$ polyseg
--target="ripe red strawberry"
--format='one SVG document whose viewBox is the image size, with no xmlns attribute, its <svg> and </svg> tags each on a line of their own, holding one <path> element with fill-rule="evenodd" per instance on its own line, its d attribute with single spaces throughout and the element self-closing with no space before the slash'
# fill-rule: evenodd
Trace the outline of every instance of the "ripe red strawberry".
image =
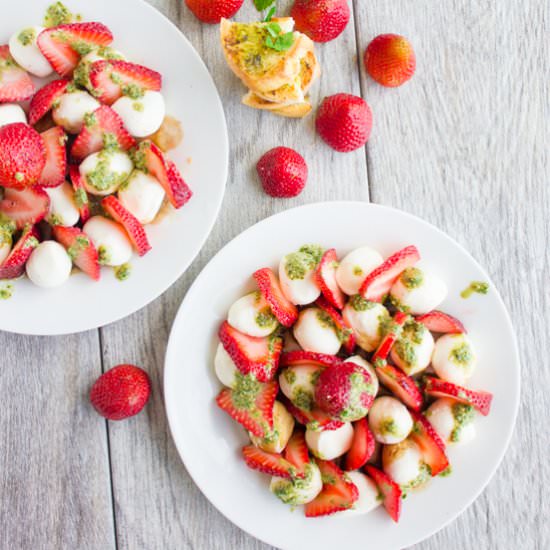
<svg viewBox="0 0 550 550">
<path fill-rule="evenodd" d="M 343 422 L 331 418 L 317 407 L 310 411 L 303 409 L 301 409 L 296 406 L 283 395 L 280 399 L 287 409 L 293 416 L 297 422 L 312 429 L 324 431 L 331 431 L 342 427 Z"/>
<path fill-rule="evenodd" d="M 294 466 L 279 454 L 267 452 L 252 445 L 249 445 L 242 448 L 242 453 L 245 461 L 248 467 L 266 474 L 280 477 L 290 479 L 294 470 Z"/>
<path fill-rule="evenodd" d="M 339 287 L 336 280 L 336 272 L 338 265 L 338 261 L 335 249 L 329 249 L 324 254 L 316 270 L 316 280 L 317 284 L 321 290 L 323 295 L 333 307 L 342 310 L 345 304 L 345 295 Z"/>
<path fill-rule="evenodd" d="M 467 331 L 462 323 L 457 319 L 446 313 L 436 310 L 434 310 L 426 314 L 416 317 L 416 321 L 417 321 L 425 325 L 428 330 L 438 333 L 467 333 Z"/>
<path fill-rule="evenodd" d="M 414 421 L 413 428 L 409 437 L 417 444 L 420 449 L 422 456 L 424 462 L 429 466 L 431 475 L 436 476 L 443 471 L 450 465 L 445 454 L 445 445 L 435 430 L 427 419 L 420 413 L 411 411 L 411 415 Z"/>
<path fill-rule="evenodd" d="M 9 188 L 4 189 L 4 197 L 0 202 L 0 214 L 4 215 L 15 223 L 17 229 L 22 229 L 27 225 L 33 225 L 41 221 L 48 214 L 50 203 L 49 195 L 40 188 L 32 187 L 21 190 L 17 190 Z"/>
<path fill-rule="evenodd" d="M 110 420 L 122 420 L 138 414 L 142 410 L 149 399 L 151 388 L 149 376 L 143 369 L 133 365 L 123 364 L 114 367 L 100 376 L 93 385 L 90 392 L 90 400 L 93 406 L 100 415 Z"/>
<path fill-rule="evenodd" d="M 86 22 L 82 23 L 73 23 L 45 29 L 38 37 L 37 44 L 42 53 L 61 77 L 70 75 L 78 63 L 81 55 L 90 51 L 96 46 L 109 46 L 113 40 L 113 36 L 110 30 L 103 24 L 94 22 Z"/>
<path fill-rule="evenodd" d="M 90 116 L 86 118 L 85 124 L 73 144 L 71 151 L 71 156 L 78 161 L 82 160 L 88 156 L 99 151 L 104 147 L 106 139 L 115 139 L 120 149 L 126 151 L 130 149 L 136 145 L 136 141 L 125 128 L 122 120 L 118 114 L 106 105 L 102 105 Z"/>
<path fill-rule="evenodd" d="M 340 365 L 343 361 L 336 356 L 300 350 L 287 352 L 282 354 L 280 362 L 281 367 L 309 364 L 317 365 L 323 367 L 330 367 Z"/>
<path fill-rule="evenodd" d="M 15 123 L 0 127 L 0 185 L 20 190 L 37 183 L 46 163 L 46 149 L 43 138 L 29 125 L 22 123 Z"/>
<path fill-rule="evenodd" d="M 300 31 L 308 36 L 316 42 L 328 42 L 338 37 L 345 29 L 350 19 L 351 14 L 347 0 L 296 0 L 291 10 L 291 17 L 294 17 L 296 30 Z"/>
<path fill-rule="evenodd" d="M 28 225 L 23 231 L 21 236 L 11 251 L 9 255 L 0 266 L 0 279 L 14 279 L 20 277 L 25 272 L 25 265 L 34 249 L 39 245 L 38 234 L 35 226 Z"/>
<path fill-rule="evenodd" d="M 276 147 L 263 155 L 257 163 L 257 171 L 263 187 L 264 191 L 269 195 L 276 198 L 289 198 L 294 197 L 300 194 L 306 185 L 308 174 L 307 164 L 302 156 L 294 150 L 286 147 Z"/>
<path fill-rule="evenodd" d="M 162 84 L 162 76 L 157 72 L 144 66 L 121 60 L 97 60 L 91 66 L 89 72 L 89 79 L 95 91 L 99 101 L 108 105 L 112 104 L 123 95 L 125 91 L 129 90 L 144 91 L 160 91 Z"/>
<path fill-rule="evenodd" d="M 69 80 L 61 79 L 59 80 L 55 80 L 47 84 L 37 91 L 32 98 L 30 103 L 28 116 L 29 124 L 34 126 L 36 124 L 52 109 L 54 105 L 65 92 L 70 83 Z"/>
<path fill-rule="evenodd" d="M 411 245 L 395 253 L 387 259 L 367 276 L 360 289 L 360 294 L 366 299 L 370 301 L 380 302 L 390 290 L 392 285 L 401 273 L 407 268 L 414 266 L 420 259 L 420 255 L 416 247 Z"/>
<path fill-rule="evenodd" d="M 294 477 L 305 477 L 305 466 L 310 463 L 310 458 L 308 448 L 305 439 L 305 434 L 303 430 L 304 429 L 296 428 L 288 442 L 283 452 L 284 458 L 294 466 L 295 470 Z"/>
<path fill-rule="evenodd" d="M 415 383 L 414 379 L 406 375 L 398 368 L 383 362 L 376 365 L 376 373 L 381 383 L 383 384 L 407 406 L 417 412 L 421 410 L 423 403 L 423 398 L 422 393 Z"/>
<path fill-rule="evenodd" d="M 231 18 L 237 13 L 245 0 L 185 0 L 186 4 L 195 16 L 202 22 L 210 24 L 216 24 L 220 22 L 222 18 Z"/>
<path fill-rule="evenodd" d="M 400 488 L 387 474 L 371 465 L 367 465 L 365 469 L 367 473 L 373 480 L 376 484 L 383 498 L 383 505 L 390 516 L 395 522 L 399 521 L 402 506 L 401 497 L 402 492 Z"/>
<path fill-rule="evenodd" d="M 306 517 L 315 517 L 334 514 L 333 513 L 351 508 L 353 504 L 359 497 L 358 490 L 354 483 L 350 481 L 341 469 L 332 461 L 316 460 L 323 478 L 323 489 L 315 499 L 309 503 L 305 505 L 305 513 Z"/>
<path fill-rule="evenodd" d="M 43 138 L 46 149 L 46 163 L 39 180 L 40 187 L 56 187 L 62 184 L 65 180 L 67 168 L 67 159 L 66 146 L 67 136 L 63 128 L 56 126 L 40 134 Z"/>
<path fill-rule="evenodd" d="M 326 313 L 328 314 L 335 326 L 339 337 L 344 346 L 345 351 L 349 354 L 352 354 L 356 345 L 356 341 L 354 331 L 345 321 L 339 311 L 332 306 L 322 295 L 315 303 L 320 308 Z"/>
<path fill-rule="evenodd" d="M 151 250 L 146 233 L 142 225 L 120 202 L 113 194 L 104 198 L 100 203 L 108 215 L 123 226 L 127 233 L 134 248 L 137 252 L 139 256 L 143 256 Z"/>
<path fill-rule="evenodd" d="M 298 320 L 298 311 L 295 305 L 290 302 L 284 295 L 277 278 L 270 268 L 264 268 L 255 272 L 253 276 L 264 298 L 269 304 L 274 315 L 281 324 L 286 327 L 290 327 Z"/>
<path fill-rule="evenodd" d="M 365 67 L 369 75 L 376 81 L 382 85 L 388 87 L 395 87 L 400 86 L 410 79 L 414 74 L 416 67 L 416 59 L 414 51 L 411 44 L 405 37 L 394 34 L 382 34 L 373 39 L 367 47 L 364 58 Z"/>
<path fill-rule="evenodd" d="M 0 103 L 6 103 L 26 100 L 30 98 L 35 90 L 33 82 L 27 72 L 16 64 L 11 55 L 7 44 L 0 46 Z"/>
<path fill-rule="evenodd" d="M 462 387 L 446 381 L 433 377 L 427 376 L 425 379 L 425 390 L 427 394 L 436 397 L 448 397 L 459 402 L 466 404 L 470 404 L 483 415 L 486 416 L 489 414 L 493 395 L 485 391 L 477 391 Z"/>
<path fill-rule="evenodd" d="M 66 227 L 57 225 L 52 228 L 54 238 L 66 249 L 68 254 L 75 265 L 94 280 L 100 280 L 100 267 L 97 249 L 86 234 L 76 227 Z"/>
<path fill-rule="evenodd" d="M 382 339 L 377 349 L 371 359 L 372 363 L 376 366 L 379 361 L 385 362 L 393 346 L 401 334 L 401 329 L 408 318 L 408 315 L 399 311 L 394 314 L 391 330 L 388 330 Z"/>
<path fill-rule="evenodd" d="M 278 385 L 276 381 L 272 381 L 264 384 L 260 384 L 253 394 L 247 394 L 247 399 L 242 399 L 242 395 L 235 399 L 235 392 L 228 388 L 224 388 L 219 394 L 216 399 L 218 406 L 227 413 L 247 430 L 256 436 L 262 438 L 273 429 L 273 409 L 278 390 Z"/>
<path fill-rule="evenodd" d="M 351 449 L 346 453 L 345 464 L 345 468 L 348 472 L 362 468 L 372 456 L 375 450 L 376 442 L 374 436 L 370 430 L 366 418 L 363 418 L 353 424 L 354 434 Z"/>
<path fill-rule="evenodd" d="M 89 199 L 85 189 L 83 180 L 80 174 L 79 168 L 75 165 L 70 165 L 69 172 L 70 178 L 75 194 L 74 196 L 76 205 L 79 210 L 81 222 L 84 224 L 90 217 Z"/>
</svg>

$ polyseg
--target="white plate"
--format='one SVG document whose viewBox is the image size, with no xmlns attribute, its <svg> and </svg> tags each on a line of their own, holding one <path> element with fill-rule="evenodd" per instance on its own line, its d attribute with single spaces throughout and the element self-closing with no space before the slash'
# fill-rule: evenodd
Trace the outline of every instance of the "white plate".
<svg viewBox="0 0 550 550">
<path fill-rule="evenodd" d="M 222 249 L 203 270 L 186 296 L 174 324 L 166 356 L 165 393 L 167 412 L 174 440 L 189 472 L 206 497 L 229 519 L 244 530 L 271 545 L 286 549 L 333 549 L 346 545 L 355 548 L 388 550 L 406 547 L 426 538 L 456 517 L 479 495 L 499 465 L 511 437 L 519 401 L 519 360 L 514 331 L 504 305 L 493 284 L 488 295 L 461 299 L 459 293 L 473 280 L 490 281 L 486 273 L 464 249 L 438 229 L 408 214 L 388 208 L 359 202 L 331 202 L 310 205 L 286 211 L 263 221 L 244 232 Z M 318 243 L 326 247 L 334 247 L 342 254 L 364 244 L 372 245 L 386 256 L 409 243 L 417 245 L 425 262 L 438 272 L 449 285 L 449 296 L 441 308 L 464 321 L 478 352 L 479 364 L 470 386 L 494 392 L 491 415 L 478 421 L 478 436 L 468 447 L 449 451 L 454 473 L 448 477 L 434 479 L 425 490 L 411 494 L 403 504 L 402 520 L 396 526 L 381 507 L 367 516 L 306 519 L 301 508 L 293 512 L 268 492 L 269 477 L 248 469 L 240 457 L 240 448 L 247 440 L 244 431 L 226 414 L 217 408 L 214 398 L 222 387 L 212 372 L 217 330 L 233 301 L 254 287 L 250 276 L 256 269 L 267 266 L 276 267 L 280 258 L 305 243 Z"/>
<path fill-rule="evenodd" d="M 112 30 L 115 38 L 113 46 L 125 53 L 129 60 L 149 66 L 163 74 L 163 91 L 167 104 L 167 112 L 182 122 L 185 137 L 179 148 L 169 153 L 194 193 L 192 200 L 179 211 L 173 210 L 158 222 L 146 227 L 153 250 L 143 258 L 132 259 L 133 271 L 131 277 L 121 284 L 110 269 L 103 268 L 101 282 L 95 283 L 82 273 L 72 277 L 63 287 L 53 290 L 42 290 L 24 279 L 15 281 L 13 298 L 0 302 L 0 330 L 28 334 L 52 335 L 80 332 L 113 322 L 142 308 L 166 290 L 178 279 L 200 251 L 216 220 L 224 193 L 228 162 L 228 138 L 223 109 L 215 86 L 204 64 L 190 43 L 168 19 L 142 0 L 66 0 L 66 4 L 73 13 L 81 13 L 86 21 L 101 21 Z M 7 43 L 9 36 L 19 28 L 40 23 L 51 0 L 20 0 L 8 3 L 4 0 L 2 4 L 7 15 L 0 20 L 0 43 Z"/>
</svg>

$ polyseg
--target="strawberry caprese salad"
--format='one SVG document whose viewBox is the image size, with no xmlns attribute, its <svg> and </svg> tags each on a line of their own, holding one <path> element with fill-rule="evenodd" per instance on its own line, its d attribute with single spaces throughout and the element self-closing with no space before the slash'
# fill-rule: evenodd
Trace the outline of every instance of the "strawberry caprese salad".
<svg viewBox="0 0 550 550">
<path fill-rule="evenodd" d="M 353 250 L 339 261 L 336 250 L 308 244 L 282 258 L 277 274 L 267 267 L 252 274 L 258 288 L 234 302 L 219 330 L 219 342 L 214 360 L 215 372 L 224 387 L 216 398 L 217 405 L 245 428 L 251 441 L 241 451 L 248 467 L 272 476 L 269 487 L 276 497 L 293 508 L 303 504 L 307 518 L 341 513 L 347 515 L 368 513 L 382 503 L 394 522 L 399 520 L 402 500 L 408 492 L 424 486 L 431 477 L 451 473 L 446 447 L 468 443 L 476 436 L 475 424 L 479 415 L 488 415 L 493 395 L 467 386 L 477 364 L 476 351 L 461 321 L 437 309 L 447 296 L 447 284 L 423 265 L 416 246 L 408 246 L 385 259 L 369 245 Z"/>
<path fill-rule="evenodd" d="M 16 29 L 6 45 L 0 46 L 0 279 L 14 279 L 26 274 L 33 283 L 44 288 L 58 287 L 68 279 L 75 266 L 94 280 L 100 280 L 101 266 L 112 266 L 120 280 L 128 277 L 133 252 L 143 257 L 151 248 L 144 226 L 153 222 L 167 203 L 178 209 L 187 203 L 193 194 L 166 152 L 179 144 L 182 134 L 179 122 L 166 114 L 165 101 L 161 93 L 162 77 L 158 72 L 127 60 L 125 55 L 113 47 L 113 34 L 103 23 L 84 22 L 80 16 L 74 16 L 58 1 L 48 8 L 43 24 Z"/>
</svg>

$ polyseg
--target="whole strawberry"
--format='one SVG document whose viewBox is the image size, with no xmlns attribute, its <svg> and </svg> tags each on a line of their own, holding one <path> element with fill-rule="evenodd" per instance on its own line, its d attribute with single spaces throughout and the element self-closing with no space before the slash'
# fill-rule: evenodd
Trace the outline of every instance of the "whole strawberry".
<svg viewBox="0 0 550 550">
<path fill-rule="evenodd" d="M 388 87 L 395 87 L 400 86 L 412 77 L 416 68 L 416 59 L 414 51 L 411 44 L 405 37 L 394 34 L 384 34 L 376 37 L 368 46 L 365 53 L 364 61 L 367 72 L 373 79 L 382 85 Z"/>
<path fill-rule="evenodd" d="M 304 158 L 294 150 L 286 147 L 277 147 L 264 154 L 257 164 L 257 171 L 262 183 L 264 189 L 266 193 L 273 197 L 280 198 L 287 198 L 294 197 L 300 194 L 304 188 L 308 177 L 308 169 Z"/>
<path fill-rule="evenodd" d="M 94 383 L 90 392 L 90 401 L 100 415 L 110 420 L 121 420 L 135 415 L 141 411 L 147 402 L 150 394 L 150 381 L 146 372 L 135 366 L 127 364 L 117 366 L 106 372 Z"/>
<path fill-rule="evenodd" d="M 370 136 L 372 128 L 372 113 L 368 104 L 360 97 L 344 93 L 340 93 L 324 99 L 318 110 L 316 120 L 316 128 L 318 133 L 325 142 L 338 152 L 351 152 L 365 145 Z"/>
<path fill-rule="evenodd" d="M 189 8 L 198 19 L 204 23 L 215 24 L 220 22 L 222 18 L 229 18 L 236 14 L 243 4 L 244 0 L 184 0 Z"/>
<path fill-rule="evenodd" d="M 291 11 L 291 16 L 294 18 L 296 30 L 304 33 L 316 42 L 327 42 L 333 40 L 341 34 L 347 25 L 350 19 L 350 11 L 347 0 L 296 0 Z"/>
<path fill-rule="evenodd" d="M 366 416 L 374 399 L 374 387 L 369 373 L 357 364 L 344 362 L 333 367 L 325 369 L 319 377 L 315 390 L 315 400 L 318 406 L 332 418 L 343 421 L 356 421 Z"/>
</svg>

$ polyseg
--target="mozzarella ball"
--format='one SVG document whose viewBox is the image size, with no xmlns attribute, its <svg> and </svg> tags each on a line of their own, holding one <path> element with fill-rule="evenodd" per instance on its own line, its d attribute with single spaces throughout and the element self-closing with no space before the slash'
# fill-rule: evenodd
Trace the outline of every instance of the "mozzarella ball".
<svg viewBox="0 0 550 550">
<path fill-rule="evenodd" d="M 154 91 L 145 91 L 142 98 L 134 99 L 128 96 L 124 96 L 120 98 L 112 105 L 112 109 L 120 116 L 124 123 L 125 127 L 132 136 L 139 138 L 147 137 L 156 132 L 161 126 L 166 114 L 165 102 L 161 93 Z"/>
<path fill-rule="evenodd" d="M 356 294 L 348 301 L 343 310 L 343 317 L 347 324 L 353 329 L 356 340 L 358 346 L 368 352 L 374 351 L 378 346 L 382 340 L 384 327 L 390 319 L 389 312 L 382 304 L 365 300 L 360 295 Z"/>
<path fill-rule="evenodd" d="M 249 433 L 250 438 L 253 444 L 258 447 L 267 452 L 274 453 L 281 453 L 285 448 L 294 430 L 295 422 L 294 417 L 290 414 L 282 403 L 275 401 L 273 411 L 273 429 L 262 438 Z"/>
<path fill-rule="evenodd" d="M 55 105 L 52 111 L 52 116 L 54 121 L 58 126 L 62 126 L 68 133 L 75 134 L 79 134 L 84 124 L 85 116 L 94 112 L 100 105 L 98 101 L 88 93 L 84 91 L 77 90 L 73 92 L 63 94 Z"/>
<path fill-rule="evenodd" d="M 377 441 L 384 444 L 393 444 L 401 442 L 408 436 L 412 429 L 413 425 L 412 417 L 406 407 L 399 400 L 385 395 L 374 400 L 369 412 L 368 419 L 369 426 Z"/>
<path fill-rule="evenodd" d="M 59 287 L 67 281 L 71 273 L 72 267 L 72 262 L 64 247 L 55 241 L 44 241 L 37 246 L 33 251 L 26 265 L 26 273 L 30 280 L 36 285 L 43 288 L 52 288 Z"/>
<path fill-rule="evenodd" d="M 79 170 L 82 177 L 85 189 L 91 194 L 99 196 L 106 196 L 115 192 L 127 180 L 133 169 L 133 164 L 128 154 L 124 152 L 116 150 L 103 150 L 87 157 L 80 165 Z"/>
<path fill-rule="evenodd" d="M 311 411 L 315 401 L 314 396 L 316 383 L 322 368 L 316 365 L 311 365 L 305 364 L 303 365 L 292 366 L 283 370 L 279 377 L 280 388 L 284 395 L 296 406 L 301 409 Z"/>
<path fill-rule="evenodd" d="M 0 127 L 10 124 L 15 123 L 27 123 L 27 118 L 25 113 L 21 106 L 17 104 L 2 104 L 0 107 Z"/>
<path fill-rule="evenodd" d="M 94 216 L 87 221 L 83 228 L 83 232 L 91 239 L 99 254 L 100 264 L 115 267 L 125 264 L 131 259 L 133 251 L 131 243 L 126 232 L 123 227 L 119 224 L 102 216 Z"/>
<path fill-rule="evenodd" d="M 429 330 L 422 324 L 412 320 L 406 322 L 402 329 L 401 334 L 392 348 L 391 355 L 393 362 L 409 376 L 419 373 L 427 367 L 430 363 L 434 349 L 434 342 L 433 337 Z"/>
<path fill-rule="evenodd" d="M 9 231 L 3 230 L 0 226 L 0 266 L 6 260 L 10 253 L 12 248 L 12 236 Z"/>
<path fill-rule="evenodd" d="M 144 225 L 152 222 L 157 215 L 162 205 L 165 195 L 165 191 L 156 178 L 139 170 L 134 170 L 129 178 L 123 187 L 119 189 L 118 194 L 119 200 L 124 207 L 137 218 L 140 223 Z"/>
<path fill-rule="evenodd" d="M 270 335 L 278 326 L 278 322 L 266 300 L 262 297 L 261 292 L 257 291 L 246 295 L 235 302 L 230 308 L 228 314 L 228 322 L 232 327 L 241 332 L 250 336 L 257 337 L 264 337 Z"/>
<path fill-rule="evenodd" d="M 352 471 L 346 473 L 349 479 L 354 483 L 358 490 L 359 496 L 358 500 L 352 505 L 352 507 L 340 513 L 339 515 L 360 515 L 369 513 L 381 504 L 381 500 L 379 498 L 379 492 L 377 486 L 374 481 L 359 471 Z"/>
<path fill-rule="evenodd" d="M 337 282 L 342 291 L 349 296 L 357 294 L 362 284 L 368 275 L 376 268 L 383 263 L 383 257 L 375 250 L 369 247 L 365 246 L 352 251 L 341 261 L 336 273 Z"/>
<path fill-rule="evenodd" d="M 315 271 L 323 251 L 317 247 L 303 247 L 299 251 L 289 254 L 282 258 L 279 267 L 279 279 L 283 293 L 287 299 L 296 305 L 306 305 L 312 303 L 320 296 L 321 292 L 315 279 Z M 313 254 L 306 250 L 313 250 Z"/>
<path fill-rule="evenodd" d="M 439 338 L 436 343 L 432 359 L 432 365 L 436 373 L 440 378 L 458 385 L 464 386 L 473 373 L 477 364 L 477 358 L 471 340 L 464 334 L 447 334 Z"/>
<path fill-rule="evenodd" d="M 278 497 L 283 503 L 295 506 L 305 504 L 315 499 L 322 489 L 323 483 L 321 473 L 318 467 L 315 463 L 311 462 L 305 466 L 305 478 L 301 479 L 297 478 L 293 480 L 274 476 L 270 483 L 270 491 Z"/>
<path fill-rule="evenodd" d="M 67 227 L 73 226 L 80 220 L 80 214 L 75 202 L 74 195 L 74 191 L 71 185 L 65 182 L 61 185 L 53 188 L 43 188 L 50 198 L 50 206 L 47 221 L 53 225 L 61 225 Z"/>
<path fill-rule="evenodd" d="M 442 440 L 446 443 L 450 443 L 463 444 L 472 441 L 475 437 L 476 433 L 474 421 L 475 417 L 475 411 L 472 405 L 460 403 L 448 398 L 440 398 L 430 405 L 425 415 Z"/>
<path fill-rule="evenodd" d="M 379 381 L 375 371 L 374 367 L 363 358 L 359 355 L 355 355 L 345 360 L 345 362 L 352 362 L 360 366 L 368 372 L 370 376 L 371 380 L 371 384 L 373 388 L 372 393 L 373 396 L 376 396 L 379 390 Z"/>
<path fill-rule="evenodd" d="M 427 480 L 428 475 L 424 465 L 421 452 L 417 445 L 411 439 L 407 439 L 397 444 L 383 446 L 382 457 L 383 470 L 392 480 L 403 488 L 414 488 L 420 486 Z"/>
<path fill-rule="evenodd" d="M 46 77 L 53 73 L 53 68 L 40 50 L 37 44 L 37 39 L 39 35 L 44 29 L 44 27 L 36 26 L 32 26 L 20 30 L 13 34 L 9 41 L 9 46 L 10 54 L 18 64 L 24 69 L 35 76 L 42 78 Z"/>
<path fill-rule="evenodd" d="M 318 431 L 307 428 L 305 436 L 307 445 L 313 454 L 317 457 L 323 460 L 331 460 L 343 455 L 351 448 L 354 432 L 351 422 L 346 422 L 339 428 L 335 430 L 326 430 Z"/>
<path fill-rule="evenodd" d="M 333 355 L 337 354 L 341 346 L 341 343 L 334 325 L 332 321 L 324 311 L 316 307 L 312 307 L 303 310 L 299 315 L 298 320 L 294 326 L 293 330 L 294 336 L 299 344 L 304 350 L 308 351 Z"/>
<path fill-rule="evenodd" d="M 398 279 L 396 280 L 391 289 L 390 294 L 392 301 L 398 308 L 414 315 L 419 315 L 427 313 L 433 310 L 443 302 L 447 295 L 448 290 L 445 282 L 429 271 L 423 270 L 417 267 L 412 267 L 404 270 Z"/>
<path fill-rule="evenodd" d="M 221 383 L 230 388 L 234 389 L 237 382 L 237 375 L 239 372 L 235 364 L 221 343 L 219 343 L 217 349 L 214 361 L 215 372 Z"/>
</svg>

